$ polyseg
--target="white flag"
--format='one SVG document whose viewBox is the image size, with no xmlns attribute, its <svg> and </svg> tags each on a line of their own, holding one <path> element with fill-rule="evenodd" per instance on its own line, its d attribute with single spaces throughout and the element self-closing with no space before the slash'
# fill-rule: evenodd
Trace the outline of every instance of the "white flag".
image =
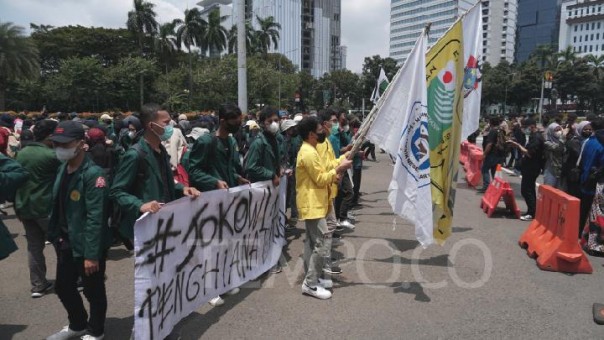
<svg viewBox="0 0 604 340">
<path fill-rule="evenodd" d="M 483 33 L 482 26 L 482 6 L 480 2 L 470 10 L 462 20 L 463 32 L 465 69 L 463 89 L 464 91 L 464 104 L 462 132 L 462 140 L 466 140 L 468 136 L 475 132 L 479 127 L 482 85 L 479 67 L 482 61 L 482 37 Z"/>
<path fill-rule="evenodd" d="M 375 104 L 384 93 L 389 84 L 389 81 L 387 77 L 383 68 L 381 68 L 379 76 L 377 81 L 376 86 L 372 94 L 371 101 Z"/>
<path fill-rule="evenodd" d="M 376 114 L 376 118 L 368 133 L 368 139 L 390 154 L 396 156 L 396 162 L 389 188 L 389 201 L 395 213 L 415 224 L 416 239 L 425 247 L 433 243 L 432 200 L 430 182 L 430 165 L 429 154 L 427 100 L 426 69 L 426 34 L 422 33 L 405 63 L 394 78 L 386 98 L 382 98 L 382 104 Z"/>
</svg>

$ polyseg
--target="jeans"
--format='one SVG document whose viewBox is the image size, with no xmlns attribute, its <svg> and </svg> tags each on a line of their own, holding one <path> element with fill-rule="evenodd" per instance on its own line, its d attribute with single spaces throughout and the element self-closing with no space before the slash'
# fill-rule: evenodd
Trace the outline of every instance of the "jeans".
<svg viewBox="0 0 604 340">
<path fill-rule="evenodd" d="M 488 155 L 484 160 L 481 170 L 483 181 L 483 189 L 487 189 L 490 184 L 491 179 L 495 177 L 496 169 L 497 165 L 501 163 L 499 158 L 491 155 Z"/>
<path fill-rule="evenodd" d="M 353 169 L 353 197 L 352 204 L 358 204 L 360 188 L 361 184 L 362 171 L 362 167 L 358 169 Z"/>
<path fill-rule="evenodd" d="M 353 198 L 354 194 L 353 192 L 352 183 L 349 177 L 347 172 L 345 172 L 338 190 L 338 194 L 335 201 L 335 206 L 336 216 L 341 220 L 348 220 L 348 211 L 352 208 L 353 202 Z"/>
<path fill-rule="evenodd" d="M 47 287 L 48 283 L 46 276 L 47 269 L 46 266 L 44 252 L 46 237 L 48 229 L 48 219 L 21 219 L 25 230 L 27 243 L 29 272 L 30 274 L 31 292 L 41 292 Z"/>
<path fill-rule="evenodd" d="M 553 174 L 549 169 L 545 169 L 544 172 L 544 185 L 548 185 L 553 187 L 556 188 L 560 188 L 560 179 Z"/>
<path fill-rule="evenodd" d="M 328 230 L 325 217 L 320 219 L 309 219 L 305 220 L 306 232 L 306 238 L 304 252 L 304 259 L 307 264 L 305 279 L 306 283 L 310 286 L 314 286 L 318 285 L 318 280 L 322 275 L 323 270 L 326 258 L 331 258 L 331 253 L 332 235 Z"/>
<path fill-rule="evenodd" d="M 57 265 L 55 291 L 68 314 L 69 324 L 69 328 L 75 331 L 81 331 L 87 328 L 92 336 L 98 336 L 103 335 L 107 308 L 107 299 L 105 287 L 105 258 L 99 259 L 99 271 L 90 275 L 86 275 L 84 271 L 83 258 L 73 258 L 72 249 L 68 246 L 60 243 L 55 246 L 57 254 Z M 77 288 L 78 277 L 81 277 L 84 288 L 83 292 L 90 305 L 90 316 L 89 318 L 80 295 Z"/>
<path fill-rule="evenodd" d="M 527 214 L 534 217 L 536 210 L 536 180 L 539 174 L 539 171 L 523 171 L 522 175 L 521 186 L 521 193 L 526 202 L 527 208 Z"/>
</svg>

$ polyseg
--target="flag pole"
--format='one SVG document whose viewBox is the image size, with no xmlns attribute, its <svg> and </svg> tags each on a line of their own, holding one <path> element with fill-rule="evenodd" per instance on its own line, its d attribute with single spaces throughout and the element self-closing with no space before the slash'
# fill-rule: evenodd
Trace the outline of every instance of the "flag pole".
<svg viewBox="0 0 604 340">
<path fill-rule="evenodd" d="M 381 95 L 376 104 L 372 109 L 367 118 L 359 129 L 356 136 L 353 141 L 353 146 L 347 158 L 351 159 L 357 154 L 365 140 L 365 138 L 377 116 L 377 113 L 382 106 L 385 100 L 389 95 L 392 89 L 391 85 L 396 83 L 401 74 L 405 64 L 403 64 L 399 69 L 395 75 L 382 95 Z M 427 35 L 429 32 L 432 23 L 428 23 L 425 27 L 424 30 L 420 36 L 416 41 L 414 47 L 418 43 L 422 35 Z M 405 63 L 408 61 L 406 59 Z"/>
</svg>

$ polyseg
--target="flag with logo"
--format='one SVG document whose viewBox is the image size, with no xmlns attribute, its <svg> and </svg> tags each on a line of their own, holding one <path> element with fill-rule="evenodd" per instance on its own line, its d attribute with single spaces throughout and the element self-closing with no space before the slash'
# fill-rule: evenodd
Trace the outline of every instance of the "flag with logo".
<svg viewBox="0 0 604 340">
<path fill-rule="evenodd" d="M 482 83 L 481 80 L 480 65 L 482 57 L 482 37 L 483 33 L 482 26 L 482 6 L 480 1 L 465 16 L 462 20 L 463 29 L 464 51 L 464 56 L 465 64 L 463 86 L 464 104 L 464 108 L 462 132 L 461 138 L 464 140 L 479 128 Z"/>
<path fill-rule="evenodd" d="M 433 243 L 433 229 L 432 206 L 430 179 L 430 158 L 428 136 L 427 94 L 425 66 L 426 62 L 426 34 L 422 33 L 406 61 L 395 77 L 390 85 L 389 91 L 381 101 L 381 105 L 376 113 L 376 118 L 368 133 L 367 138 L 396 158 L 393 174 L 389 187 L 389 201 L 395 213 L 414 224 L 416 237 L 424 247 Z"/>
<path fill-rule="evenodd" d="M 388 79 L 383 68 L 381 68 L 377 83 L 372 95 L 371 100 L 374 104 L 375 104 L 384 93 L 387 88 L 389 84 L 389 80 Z"/>
<path fill-rule="evenodd" d="M 436 227 L 434 231 L 434 237 L 437 243 L 442 244 L 450 236 L 453 213 L 458 166 L 463 109 L 463 81 L 464 59 L 461 21 L 457 21 L 444 36 L 431 47 L 426 56 L 426 73 L 428 105 L 428 130 L 430 154 L 432 199 L 434 204 L 434 215 Z"/>
</svg>

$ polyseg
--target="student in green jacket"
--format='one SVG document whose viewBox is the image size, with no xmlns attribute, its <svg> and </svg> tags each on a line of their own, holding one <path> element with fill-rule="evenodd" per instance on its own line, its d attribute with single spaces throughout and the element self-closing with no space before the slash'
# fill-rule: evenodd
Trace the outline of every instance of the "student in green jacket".
<svg viewBox="0 0 604 340">
<path fill-rule="evenodd" d="M 202 191 L 208 191 L 218 189 L 227 189 L 238 185 L 249 184 L 249 181 L 241 175 L 242 169 L 236 140 L 232 135 L 236 134 L 241 127 L 241 119 L 242 111 L 235 105 L 231 104 L 221 105 L 219 112 L 219 125 L 216 133 L 205 134 L 197 139 L 192 148 L 190 155 L 189 168 L 190 168 L 189 177 L 191 185 Z M 219 306 L 224 304 L 224 300 L 219 295 L 208 302 L 213 306 Z M 226 294 L 233 295 L 239 293 L 239 288 L 234 288 Z"/>
<path fill-rule="evenodd" d="M 10 199 L 15 192 L 17 188 L 27 181 L 29 175 L 27 171 L 17 162 L 0 153 L 0 188 L 3 188 L 0 192 L 0 202 L 6 200 Z M 1 260 L 7 257 L 13 252 L 17 250 L 17 246 L 14 241 L 11 235 L 0 217 L 0 260 Z"/>
<path fill-rule="evenodd" d="M 245 167 L 245 172 L 248 178 L 252 183 L 262 181 L 272 180 L 275 186 L 279 186 L 281 171 L 281 163 L 280 149 L 277 139 L 277 135 L 279 132 L 279 114 L 276 109 L 267 106 L 260 112 L 259 120 L 262 130 L 252 142 L 246 156 Z"/>
<path fill-rule="evenodd" d="M 240 185 L 249 183 L 249 181 L 242 176 L 242 168 L 236 141 L 232 135 L 237 133 L 241 126 L 241 111 L 236 105 L 230 104 L 226 104 L 221 106 L 218 113 L 219 117 L 219 125 L 216 133 L 205 134 L 197 139 L 193 145 L 189 157 L 189 178 L 191 185 L 201 191 L 209 191 L 217 189 L 226 189 Z"/>
<path fill-rule="evenodd" d="M 23 224 L 26 235 L 31 288 L 31 298 L 38 298 L 44 295 L 52 288 L 52 284 L 46 279 L 46 266 L 44 253 L 45 243 L 47 237 L 49 217 L 52 206 L 52 191 L 59 167 L 61 163 L 57 158 L 52 148 L 51 136 L 58 124 L 56 121 L 47 119 L 39 122 L 33 128 L 34 142 L 30 143 L 17 154 L 16 159 L 30 174 L 29 180 L 16 191 L 15 208 L 16 214 Z"/>
<path fill-rule="evenodd" d="M 68 315 L 69 324 L 57 333 L 47 338 L 53 340 L 85 335 L 89 339 L 102 339 L 104 335 L 104 325 L 106 316 L 107 302 L 105 287 L 105 268 L 106 254 L 109 244 L 106 210 L 108 190 L 104 171 L 88 158 L 84 149 L 85 135 L 82 124 L 74 121 L 62 121 L 56 128 L 51 138 L 58 159 L 65 162 L 59 169 L 53 189 L 53 205 L 49 223 L 48 238 L 54 245 L 57 255 L 57 262 L 55 290 Z M 84 294 L 90 305 L 90 317 L 86 311 L 76 283 L 81 276 L 84 289 Z"/>
<path fill-rule="evenodd" d="M 144 129 L 143 139 L 126 151 L 116 169 L 110 192 L 110 197 L 119 207 L 122 212 L 122 218 L 120 230 L 123 236 L 134 240 L 134 226 L 136 219 L 144 213 L 157 213 L 163 204 L 177 199 L 183 196 L 197 197 L 201 194 L 197 189 L 190 187 L 185 187 L 181 184 L 175 184 L 167 153 L 161 142 L 168 140 L 171 136 L 173 127 L 169 124 L 171 119 L 169 113 L 161 108 L 156 104 L 145 104 L 141 110 L 140 119 Z"/>
</svg>

